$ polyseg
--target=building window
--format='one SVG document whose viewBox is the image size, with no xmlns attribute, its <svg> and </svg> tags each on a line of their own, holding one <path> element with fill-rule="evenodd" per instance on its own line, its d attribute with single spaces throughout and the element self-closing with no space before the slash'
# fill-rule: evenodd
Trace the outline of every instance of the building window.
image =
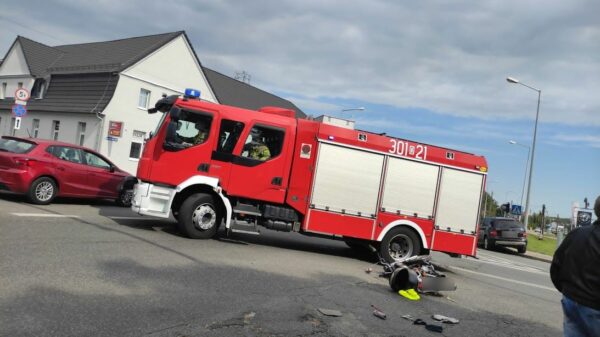
<svg viewBox="0 0 600 337">
<path fill-rule="evenodd" d="M 18 82 L 18 89 L 21 89 L 23 86 L 23 82 Z"/>
<path fill-rule="evenodd" d="M 5 82 L 3 82 L 0 90 L 0 99 L 5 99 L 6 97 L 7 83 Z"/>
<path fill-rule="evenodd" d="M 36 79 L 33 86 L 31 93 L 31 97 L 35 98 L 36 99 L 42 99 L 43 97 L 44 92 L 45 88 L 45 80 L 43 79 Z"/>
<path fill-rule="evenodd" d="M 142 131 L 134 130 L 133 133 L 133 139 L 131 143 L 130 150 L 129 158 L 134 160 L 138 160 L 141 156 L 142 149 L 143 147 L 143 143 L 146 133 Z"/>
<path fill-rule="evenodd" d="M 32 122 L 32 137 L 34 138 L 38 138 L 39 132 L 39 124 L 40 120 L 38 119 L 33 119 Z"/>
<path fill-rule="evenodd" d="M 15 117 L 12 117 L 11 119 L 10 134 L 11 136 L 15 136 L 16 128 L 15 130 L 15 125 L 16 121 Z"/>
<path fill-rule="evenodd" d="M 76 143 L 81 146 L 83 146 L 84 145 L 86 128 L 86 123 L 84 122 L 80 122 L 78 123 Z"/>
<path fill-rule="evenodd" d="M 151 92 L 148 90 L 142 88 L 140 91 L 139 98 L 138 107 L 143 109 L 147 109 L 148 107 Z"/>
<path fill-rule="evenodd" d="M 59 133 L 60 127 L 60 121 L 54 120 L 52 123 L 51 135 L 51 139 L 56 140 L 58 140 Z"/>
</svg>

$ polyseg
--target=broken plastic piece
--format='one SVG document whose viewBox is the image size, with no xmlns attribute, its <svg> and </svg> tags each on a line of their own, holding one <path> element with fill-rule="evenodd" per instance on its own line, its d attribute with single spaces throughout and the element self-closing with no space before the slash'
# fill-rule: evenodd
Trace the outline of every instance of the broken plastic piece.
<svg viewBox="0 0 600 337">
<path fill-rule="evenodd" d="M 444 323 L 453 324 L 458 324 L 459 322 L 459 320 L 455 318 L 437 314 L 435 314 L 431 317 L 435 320 L 440 321 Z"/>
<path fill-rule="evenodd" d="M 316 309 L 322 314 L 326 316 L 336 317 L 340 317 L 343 315 L 341 311 L 337 310 L 327 309 L 321 308 Z"/>
<path fill-rule="evenodd" d="M 373 315 L 383 320 L 385 320 L 387 317 L 387 315 L 381 310 L 373 305 L 370 306 L 374 309 L 373 311 Z"/>
<path fill-rule="evenodd" d="M 420 300 L 420 295 L 413 289 L 410 289 L 406 290 L 401 290 L 397 293 L 400 293 L 398 294 L 410 300 L 416 301 Z"/>
</svg>

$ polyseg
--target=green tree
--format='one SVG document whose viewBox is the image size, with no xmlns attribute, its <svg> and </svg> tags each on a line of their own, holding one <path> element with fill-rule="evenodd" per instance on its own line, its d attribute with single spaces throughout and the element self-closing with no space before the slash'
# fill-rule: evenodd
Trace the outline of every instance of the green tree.
<svg viewBox="0 0 600 337">
<path fill-rule="evenodd" d="M 484 191 L 484 198 L 481 207 L 481 215 L 482 217 L 489 216 L 496 216 L 497 214 L 497 210 L 499 206 L 498 202 L 486 191 L 485 193 Z"/>
</svg>

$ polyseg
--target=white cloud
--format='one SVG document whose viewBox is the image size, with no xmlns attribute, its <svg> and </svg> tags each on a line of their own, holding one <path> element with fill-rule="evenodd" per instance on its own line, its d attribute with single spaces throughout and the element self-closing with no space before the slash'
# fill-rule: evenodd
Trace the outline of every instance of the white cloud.
<svg viewBox="0 0 600 337">
<path fill-rule="evenodd" d="M 507 84 L 504 77 L 511 75 L 542 89 L 541 121 L 557 123 L 600 126 L 600 44 L 600 23 L 597 18 L 600 2 L 584 0 L 542 2 L 533 0 L 516 2 L 498 1 L 420 1 L 404 2 L 382 1 L 258 1 L 246 2 L 224 1 L 172 1 L 168 4 L 140 1 L 103 1 L 92 3 L 77 1 L 48 2 L 37 0 L 25 7 L 17 3 L 6 2 L 2 11 L 23 22 L 22 33 L 43 43 L 56 44 L 56 39 L 77 43 L 180 30 L 186 30 L 203 64 L 229 75 L 243 69 L 251 74 L 255 85 L 291 93 L 306 100 L 310 110 L 321 97 L 359 100 L 398 107 L 418 107 L 449 115 L 474 117 L 485 120 L 535 118 L 537 95 L 526 88 Z M 0 38 L 0 46 L 7 50 L 14 37 L 4 33 Z M 7 14 L 0 14 L 3 26 L 11 26 Z"/>
</svg>

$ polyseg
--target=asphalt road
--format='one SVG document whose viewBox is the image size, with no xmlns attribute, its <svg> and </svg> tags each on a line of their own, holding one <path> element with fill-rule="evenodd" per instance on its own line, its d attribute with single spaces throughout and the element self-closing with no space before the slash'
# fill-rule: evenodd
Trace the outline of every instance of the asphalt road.
<svg viewBox="0 0 600 337">
<path fill-rule="evenodd" d="M 553 288 L 548 276 L 549 264 L 506 253 L 479 251 L 480 260 L 451 258 L 443 254 L 433 253 L 434 261 L 443 266 L 458 285 L 457 291 L 444 293 L 444 297 L 424 296 L 417 302 L 411 302 L 390 291 L 385 279 L 377 277 L 376 272 L 381 270 L 371 255 L 353 251 L 340 242 L 264 230 L 261 236 L 237 235 L 204 241 L 191 240 L 178 236 L 172 221 L 138 217 L 129 210 L 113 206 L 107 201 L 60 200 L 49 206 L 30 205 L 17 196 L 0 195 L 0 336 L 394 336 L 431 336 L 437 334 L 400 317 L 407 314 L 432 322 L 431 314 L 442 314 L 460 319 L 458 325 L 444 325 L 443 336 L 562 336 L 562 318 L 559 293 Z M 343 317 L 329 317 L 318 313 L 317 307 L 342 311 Z M 372 304 L 387 313 L 387 321 L 372 315 Z M 366 268 L 373 268 L 373 273 L 365 273 Z"/>
</svg>

